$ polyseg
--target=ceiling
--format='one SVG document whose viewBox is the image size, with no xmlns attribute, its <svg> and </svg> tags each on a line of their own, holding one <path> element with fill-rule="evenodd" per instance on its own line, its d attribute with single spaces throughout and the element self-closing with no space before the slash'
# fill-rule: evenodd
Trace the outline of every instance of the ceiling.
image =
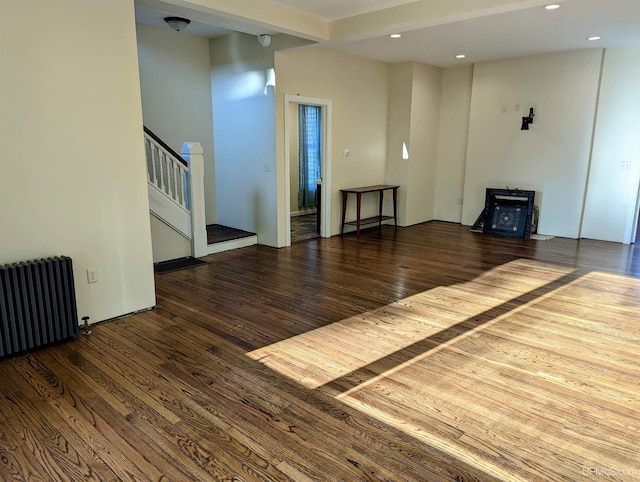
<svg viewBox="0 0 640 482">
<path fill-rule="evenodd" d="M 135 0 L 137 23 L 168 29 L 163 19 L 166 15 L 178 15 L 191 19 L 192 23 L 181 33 L 208 38 L 226 35 L 233 30 L 255 35 L 285 33 L 315 41 L 319 45 L 371 59 L 389 62 L 414 61 L 441 67 L 546 53 L 587 48 L 613 48 L 640 45 L 640 0 L 555 0 L 561 7 L 553 11 L 543 9 L 552 0 L 241 0 Z M 390 33 L 402 33 L 401 39 L 390 39 Z M 455 59 L 456 54 L 466 54 L 465 59 Z M 600 36 L 600 40 L 586 40 L 593 36 Z"/>
<path fill-rule="evenodd" d="M 312 0 L 273 0 L 273 2 L 298 11 L 309 13 L 329 21 L 341 19 L 401 5 L 415 2 L 417 0 Z"/>
</svg>

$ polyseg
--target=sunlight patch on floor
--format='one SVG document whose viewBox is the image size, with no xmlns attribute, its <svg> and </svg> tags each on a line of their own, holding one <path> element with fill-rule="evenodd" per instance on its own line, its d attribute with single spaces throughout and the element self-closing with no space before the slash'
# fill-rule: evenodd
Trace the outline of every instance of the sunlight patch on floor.
<svg viewBox="0 0 640 482">
<path fill-rule="evenodd" d="M 589 467 L 604 466 L 639 472 L 629 460 L 637 460 L 637 437 L 619 437 L 631 427 L 637 433 L 635 421 L 640 414 L 638 391 L 640 360 L 636 347 L 640 344 L 640 325 L 633 322 L 640 300 L 640 283 L 637 279 L 608 273 L 591 272 L 558 287 L 481 326 L 435 351 L 424 353 L 334 396 L 347 405 L 369 415 L 502 480 L 528 480 L 510 471 L 503 461 L 513 457 L 532 460 L 543 478 L 550 480 L 563 469 L 583 476 Z M 480 442 L 485 453 L 476 453 Z"/>
<path fill-rule="evenodd" d="M 414 295 L 372 311 L 357 315 L 250 352 L 249 357 L 311 389 L 319 387 L 421 342 L 430 346 L 418 355 L 418 359 L 441 350 L 464 337 L 468 337 L 528 303 L 527 295 L 573 272 L 571 268 L 559 267 L 522 259 L 513 261 L 489 270 L 470 281 L 449 286 L 442 286 Z M 414 362 L 413 358 L 390 368 L 394 371 Z M 536 299 L 549 295 L 543 293 L 532 297 Z M 470 320 L 470 326 L 456 326 Z M 474 317 L 480 317 L 476 324 Z"/>
</svg>

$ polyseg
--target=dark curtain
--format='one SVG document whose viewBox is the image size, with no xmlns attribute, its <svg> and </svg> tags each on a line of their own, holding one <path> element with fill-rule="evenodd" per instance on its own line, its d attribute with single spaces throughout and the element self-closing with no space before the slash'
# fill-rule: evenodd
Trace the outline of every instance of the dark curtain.
<svg viewBox="0 0 640 482">
<path fill-rule="evenodd" d="M 299 107 L 298 117 L 299 121 L 299 191 L 298 200 L 299 208 L 310 207 L 316 207 L 316 180 L 321 179 L 322 139 L 322 129 L 321 106 L 301 105 Z"/>
</svg>

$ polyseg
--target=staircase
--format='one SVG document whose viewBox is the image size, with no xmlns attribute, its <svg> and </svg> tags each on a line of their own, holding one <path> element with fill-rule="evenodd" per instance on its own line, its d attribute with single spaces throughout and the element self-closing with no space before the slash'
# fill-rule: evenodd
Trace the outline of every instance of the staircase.
<svg viewBox="0 0 640 482">
<path fill-rule="evenodd" d="M 223 251 L 257 244 L 256 234 L 230 228 L 224 228 L 226 236 L 220 240 L 208 233 L 217 232 L 216 225 L 206 227 L 204 207 L 204 171 L 203 152 L 199 143 L 184 143 L 182 147 L 182 156 L 178 154 L 150 130 L 144 126 L 144 138 L 148 185 L 150 213 L 190 242 L 192 247 L 192 256 L 196 258 Z"/>
</svg>

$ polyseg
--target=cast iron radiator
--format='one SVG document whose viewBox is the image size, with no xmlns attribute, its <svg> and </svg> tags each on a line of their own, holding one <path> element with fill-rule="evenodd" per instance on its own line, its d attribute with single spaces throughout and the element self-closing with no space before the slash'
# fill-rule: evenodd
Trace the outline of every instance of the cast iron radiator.
<svg viewBox="0 0 640 482">
<path fill-rule="evenodd" d="M 79 331 L 72 264 L 71 258 L 62 256 L 0 266 L 0 359 L 5 357 L 73 338 L 79 338 Z"/>
</svg>

